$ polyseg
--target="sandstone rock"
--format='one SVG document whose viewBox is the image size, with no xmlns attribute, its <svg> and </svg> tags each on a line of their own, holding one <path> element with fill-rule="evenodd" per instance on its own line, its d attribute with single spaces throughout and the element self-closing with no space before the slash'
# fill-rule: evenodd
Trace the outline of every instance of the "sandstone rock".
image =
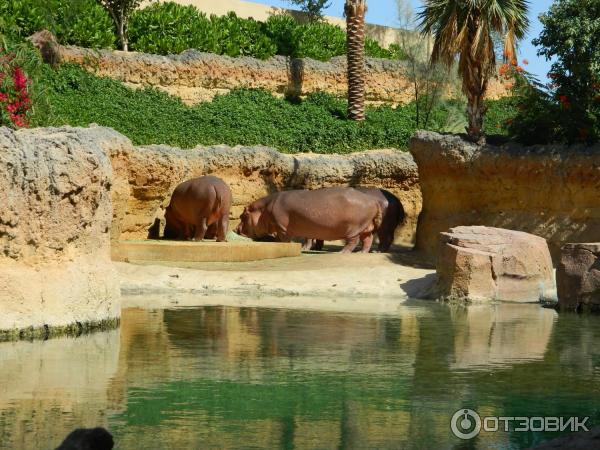
<svg viewBox="0 0 600 450">
<path fill-rule="evenodd" d="M 459 225 L 482 225 L 524 231 L 546 238 L 555 262 L 559 260 L 561 247 L 567 242 L 594 242 L 600 234 L 600 211 L 598 197 L 600 186 L 600 146 L 587 147 L 543 146 L 524 147 L 513 143 L 498 146 L 488 145 L 479 147 L 455 135 L 444 135 L 428 132 L 418 132 L 411 142 L 410 150 L 419 168 L 419 178 L 423 196 L 423 211 L 419 219 L 417 249 L 435 259 L 439 233 Z"/>
<path fill-rule="evenodd" d="M 437 266 L 438 281 L 436 295 L 444 299 L 477 301 L 498 300 L 516 302 L 536 302 L 542 300 L 551 300 L 554 296 L 554 283 L 552 262 L 546 241 L 540 237 L 517 231 L 477 226 L 455 227 L 440 235 L 440 247 Z"/>
<path fill-rule="evenodd" d="M 557 268 L 557 290 L 560 309 L 578 310 L 582 308 L 596 310 L 600 309 L 600 243 L 578 243 L 576 244 L 568 244 L 563 247 L 560 262 Z"/>
<path fill-rule="evenodd" d="M 84 328 L 87 324 L 116 320 L 120 315 L 120 293 L 115 270 L 110 260 L 111 196 L 112 171 L 109 158 L 86 130 L 69 128 L 23 130 L 15 131 L 0 127 L 0 215 L 0 331 L 31 328 L 65 327 L 77 323 Z"/>
<path fill-rule="evenodd" d="M 247 57 L 231 57 L 188 50 L 178 55 L 163 56 L 133 52 L 85 49 L 77 47 L 65 46 L 60 48 L 61 61 L 79 64 L 95 74 L 116 79 L 133 88 L 154 87 L 181 98 L 187 105 L 212 100 L 215 95 L 226 93 L 237 88 L 255 88 L 267 90 L 277 95 L 303 96 L 315 92 L 326 92 L 344 97 L 347 92 L 346 57 L 336 57 L 327 62 L 316 61 L 311 59 L 292 59 L 282 56 L 276 56 L 265 61 Z M 404 61 L 366 58 L 366 100 L 371 103 L 405 104 L 414 100 L 413 86 L 407 75 L 407 63 Z M 500 82 L 492 81 L 488 90 L 490 99 L 505 96 L 509 90 Z"/>
</svg>

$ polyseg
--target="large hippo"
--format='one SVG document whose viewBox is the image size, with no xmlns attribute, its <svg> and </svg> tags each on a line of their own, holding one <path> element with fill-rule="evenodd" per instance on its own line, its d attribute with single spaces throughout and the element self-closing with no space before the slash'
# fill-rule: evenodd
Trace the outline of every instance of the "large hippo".
<svg viewBox="0 0 600 450">
<path fill-rule="evenodd" d="M 355 187 L 353 188 L 373 197 L 378 200 L 382 213 L 382 219 L 381 224 L 377 231 L 379 242 L 378 247 L 378 251 L 383 253 L 388 252 L 393 242 L 396 228 L 404 221 L 405 217 L 404 209 L 399 199 L 389 191 L 377 188 L 359 187 Z M 306 240 L 302 249 L 306 249 L 323 250 L 323 240 Z"/>
<path fill-rule="evenodd" d="M 166 224 L 164 234 L 164 239 L 187 240 L 192 240 L 196 241 L 203 240 L 209 230 L 211 237 L 215 236 L 218 242 L 226 241 L 232 197 L 230 188 L 223 180 L 214 176 L 205 176 L 186 181 L 177 186 L 173 193 L 170 203 L 166 210 L 165 215 Z"/>
<path fill-rule="evenodd" d="M 236 230 L 237 233 L 254 239 L 275 234 L 280 241 L 288 242 L 293 238 L 302 238 L 328 240 L 346 240 L 346 245 L 341 252 L 347 253 L 352 252 L 360 240 L 363 246 L 362 251 L 368 254 L 373 240 L 373 233 L 381 224 L 381 209 L 378 202 L 374 197 L 354 189 L 334 187 L 315 190 L 295 190 L 275 193 L 254 202 L 245 208 L 240 217 L 241 221 Z"/>
</svg>

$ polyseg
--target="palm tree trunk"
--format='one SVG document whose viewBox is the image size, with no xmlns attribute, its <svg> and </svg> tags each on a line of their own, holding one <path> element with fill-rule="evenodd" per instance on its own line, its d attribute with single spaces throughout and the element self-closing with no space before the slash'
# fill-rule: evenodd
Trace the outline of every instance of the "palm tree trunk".
<svg viewBox="0 0 600 450">
<path fill-rule="evenodd" d="M 346 0 L 345 7 L 345 12 L 347 24 L 347 40 L 348 92 L 348 117 L 350 120 L 361 121 L 365 120 L 365 52 L 364 48 L 365 40 L 365 28 L 366 0 Z"/>
<path fill-rule="evenodd" d="M 485 136 L 483 130 L 483 122 L 485 113 L 487 109 L 484 102 L 484 96 L 487 89 L 487 78 L 483 73 L 482 68 L 475 61 L 471 61 L 471 78 L 462 86 L 467 97 L 467 110 L 468 126 L 466 130 L 470 140 L 481 145 L 485 143 Z"/>
</svg>

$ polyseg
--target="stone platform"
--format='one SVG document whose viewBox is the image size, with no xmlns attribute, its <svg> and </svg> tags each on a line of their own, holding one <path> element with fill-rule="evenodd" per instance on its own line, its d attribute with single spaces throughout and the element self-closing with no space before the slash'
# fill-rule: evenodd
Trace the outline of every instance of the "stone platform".
<svg viewBox="0 0 600 450">
<path fill-rule="evenodd" d="M 151 262 L 158 265 L 162 262 L 179 262 L 183 263 L 198 262 L 241 262 L 299 256 L 301 255 L 301 245 L 297 243 L 255 242 L 216 242 L 212 241 L 194 242 L 151 240 L 142 240 L 138 241 L 121 241 L 113 246 L 111 254 L 114 261 L 131 262 Z"/>
</svg>

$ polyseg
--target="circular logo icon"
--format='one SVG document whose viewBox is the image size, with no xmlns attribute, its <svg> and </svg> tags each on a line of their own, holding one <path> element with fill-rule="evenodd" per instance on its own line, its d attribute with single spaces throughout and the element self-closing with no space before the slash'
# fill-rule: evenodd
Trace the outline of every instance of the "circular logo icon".
<svg viewBox="0 0 600 450">
<path fill-rule="evenodd" d="M 481 419 L 477 412 L 470 409 L 460 409 L 453 414 L 451 421 L 451 429 L 453 434 L 460 439 L 467 440 L 471 439 L 478 435 L 481 429 Z"/>
</svg>

